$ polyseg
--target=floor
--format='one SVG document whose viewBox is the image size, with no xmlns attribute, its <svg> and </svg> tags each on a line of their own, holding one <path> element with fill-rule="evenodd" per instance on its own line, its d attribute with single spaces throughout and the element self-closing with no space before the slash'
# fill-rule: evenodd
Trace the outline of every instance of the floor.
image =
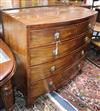
<svg viewBox="0 0 100 111">
<path fill-rule="evenodd" d="M 100 50 L 96 50 L 96 47 L 95 49 L 93 44 L 92 43 L 89 47 L 87 55 L 87 59 L 97 66 L 98 67 L 100 68 Z"/>
<path fill-rule="evenodd" d="M 60 93 L 65 99 L 66 97 L 66 89 L 70 91 L 73 94 L 80 99 L 90 107 L 94 110 L 100 110 L 100 69 L 88 61 L 87 60 L 84 64 L 84 66 L 82 70 L 82 73 L 75 78 L 74 79 L 71 83 L 64 87 L 64 89 L 60 91 Z"/>
</svg>

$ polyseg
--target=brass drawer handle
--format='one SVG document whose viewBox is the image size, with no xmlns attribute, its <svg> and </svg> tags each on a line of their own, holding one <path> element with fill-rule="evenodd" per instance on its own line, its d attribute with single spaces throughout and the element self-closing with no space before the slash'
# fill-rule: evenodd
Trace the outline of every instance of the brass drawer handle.
<svg viewBox="0 0 100 111">
<path fill-rule="evenodd" d="M 84 50 L 82 50 L 81 53 L 83 56 L 85 54 Z"/>
<path fill-rule="evenodd" d="M 53 50 L 53 56 L 57 56 L 58 54 L 58 48 L 54 49 Z"/>
<path fill-rule="evenodd" d="M 89 26 L 90 29 L 92 26 L 92 24 L 90 22 L 88 26 Z"/>
<path fill-rule="evenodd" d="M 93 26 L 90 22 L 88 26 L 91 33 L 92 31 L 93 33 Z"/>
<path fill-rule="evenodd" d="M 53 81 L 51 81 L 48 83 L 48 87 L 51 88 L 53 85 Z"/>
<path fill-rule="evenodd" d="M 88 26 L 90 29 L 93 29 L 93 26 L 90 22 Z"/>
<path fill-rule="evenodd" d="M 85 37 L 85 41 L 88 43 L 90 43 L 90 38 L 89 37 Z"/>
<path fill-rule="evenodd" d="M 60 34 L 61 33 L 57 32 L 54 34 L 54 39 L 57 41 L 61 40 L 60 39 Z"/>
<path fill-rule="evenodd" d="M 61 41 L 56 41 L 56 47 L 57 48 L 53 49 L 53 56 L 57 56 L 59 52 L 59 46 L 58 46 L 60 42 Z"/>
<path fill-rule="evenodd" d="M 52 66 L 50 69 L 50 73 L 51 71 L 52 73 L 56 71 L 56 66 Z"/>
</svg>

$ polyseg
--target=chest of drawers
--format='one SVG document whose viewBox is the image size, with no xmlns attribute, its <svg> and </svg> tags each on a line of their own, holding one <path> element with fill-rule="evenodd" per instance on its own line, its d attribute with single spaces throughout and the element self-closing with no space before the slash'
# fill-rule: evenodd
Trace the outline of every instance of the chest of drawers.
<svg viewBox="0 0 100 111">
<path fill-rule="evenodd" d="M 39 96 L 45 93 L 56 89 L 60 87 L 67 82 L 78 73 L 81 68 L 79 64 L 80 64 L 81 60 L 84 58 L 89 39 L 88 36 L 89 27 L 92 27 L 96 16 L 96 12 L 91 11 L 88 9 L 77 7 L 66 7 L 59 6 L 55 7 L 41 7 L 26 9 L 7 11 L 3 12 L 3 21 L 4 27 L 5 41 L 11 48 L 15 55 L 17 63 L 17 71 L 15 75 L 15 81 L 17 88 L 19 88 L 24 94 L 26 98 L 28 106 L 32 104 L 35 99 Z"/>
</svg>

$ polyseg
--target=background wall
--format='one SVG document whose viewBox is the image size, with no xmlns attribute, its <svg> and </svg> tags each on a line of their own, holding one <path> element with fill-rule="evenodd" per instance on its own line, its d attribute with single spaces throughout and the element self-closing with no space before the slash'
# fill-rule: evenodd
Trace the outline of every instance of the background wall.
<svg viewBox="0 0 100 111">
<path fill-rule="evenodd" d="M 86 4 L 92 5 L 93 0 L 86 0 Z M 95 0 L 94 5 L 100 5 L 100 0 L 96 1 Z"/>
<path fill-rule="evenodd" d="M 31 6 L 42 5 L 46 5 L 57 2 L 59 0 L 0 0 L 0 5 L 1 9 L 3 7 L 13 7 L 24 6 L 22 7 L 27 6 Z"/>
</svg>

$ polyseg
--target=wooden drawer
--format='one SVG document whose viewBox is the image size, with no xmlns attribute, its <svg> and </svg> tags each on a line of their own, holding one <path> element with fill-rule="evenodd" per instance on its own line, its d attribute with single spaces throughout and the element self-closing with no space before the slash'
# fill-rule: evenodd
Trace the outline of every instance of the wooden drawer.
<svg viewBox="0 0 100 111">
<path fill-rule="evenodd" d="M 76 27 L 73 25 L 70 26 L 64 27 L 57 27 L 59 28 L 56 27 L 51 29 L 47 29 L 32 31 L 30 33 L 30 39 L 29 43 L 30 47 L 35 47 L 39 46 L 51 44 L 56 42 L 55 41 L 59 40 L 57 39 L 64 40 L 66 39 L 67 40 L 75 37 L 76 31 Z"/>
<path fill-rule="evenodd" d="M 36 97 L 41 95 L 47 92 L 49 92 L 53 90 L 58 88 L 59 87 L 60 87 L 65 84 L 67 83 L 74 77 L 79 73 L 80 69 L 80 61 L 83 59 L 79 59 L 77 63 L 71 66 L 70 67 L 63 70 L 57 74 L 53 76 L 46 79 L 44 79 L 35 83 L 36 84 L 31 85 L 31 95 L 32 97 Z"/>
<path fill-rule="evenodd" d="M 83 33 L 86 32 L 88 27 L 87 27 L 89 23 L 88 19 L 87 21 L 82 22 L 77 24 L 71 25 L 70 25 L 66 27 L 62 26 L 64 27 L 57 27 L 50 29 L 34 30 L 36 31 L 31 30 L 33 31 L 30 31 L 30 39 L 29 43 L 30 47 L 35 47 L 44 45 L 51 44 L 58 40 L 58 39 L 62 41 L 63 40 L 68 40 L 76 37 L 76 33 L 78 35 Z"/>
<path fill-rule="evenodd" d="M 36 84 L 31 85 L 31 96 L 34 97 L 40 96 L 40 95 L 45 93 L 48 92 L 49 92 L 55 89 L 57 84 L 58 87 L 58 85 L 62 80 L 62 76 L 59 72 L 59 74 L 56 74 L 56 75 L 46 79 L 36 82 Z"/>
<path fill-rule="evenodd" d="M 56 60 L 57 61 L 52 61 L 48 63 L 43 64 L 31 67 L 30 68 L 30 79 L 32 83 L 37 81 L 48 77 L 56 74 L 60 72 L 58 71 L 60 71 L 68 67 L 77 62 L 80 58 L 84 57 L 83 50 L 84 52 L 83 47 L 80 47 L 82 48 L 78 48 L 80 49 L 70 54 Z"/>
<path fill-rule="evenodd" d="M 63 76 L 63 80 L 67 80 L 68 81 L 75 77 L 79 72 L 81 69 L 79 62 L 84 58 L 82 58 L 78 60 L 76 64 L 74 64 L 70 67 L 65 69 L 62 76 Z"/>
<path fill-rule="evenodd" d="M 33 65 L 37 65 L 42 63 L 49 62 L 53 60 L 63 56 L 73 51 L 74 50 L 75 50 L 81 46 L 85 43 L 84 36 L 80 37 L 78 37 L 78 38 L 67 41 L 61 42 L 58 44 L 58 50 L 57 50 L 56 45 L 57 44 L 54 44 L 49 46 L 43 47 L 34 48 L 29 50 L 30 60 L 30 65 L 32 66 Z M 56 53 L 56 49 L 57 51 Z"/>
<path fill-rule="evenodd" d="M 81 73 L 81 69 L 83 68 L 84 59 L 86 58 L 82 58 L 80 59 L 75 63 L 71 66 L 67 68 L 63 71 L 62 77 L 62 81 L 61 85 L 65 85 L 69 83 L 67 82 L 69 82 L 73 79 L 79 74 Z M 83 63 L 82 64 L 82 62 L 83 62 Z"/>
<path fill-rule="evenodd" d="M 77 29 L 76 32 L 77 30 L 77 35 L 81 34 L 88 31 L 89 20 L 82 22 L 77 24 Z"/>
</svg>

